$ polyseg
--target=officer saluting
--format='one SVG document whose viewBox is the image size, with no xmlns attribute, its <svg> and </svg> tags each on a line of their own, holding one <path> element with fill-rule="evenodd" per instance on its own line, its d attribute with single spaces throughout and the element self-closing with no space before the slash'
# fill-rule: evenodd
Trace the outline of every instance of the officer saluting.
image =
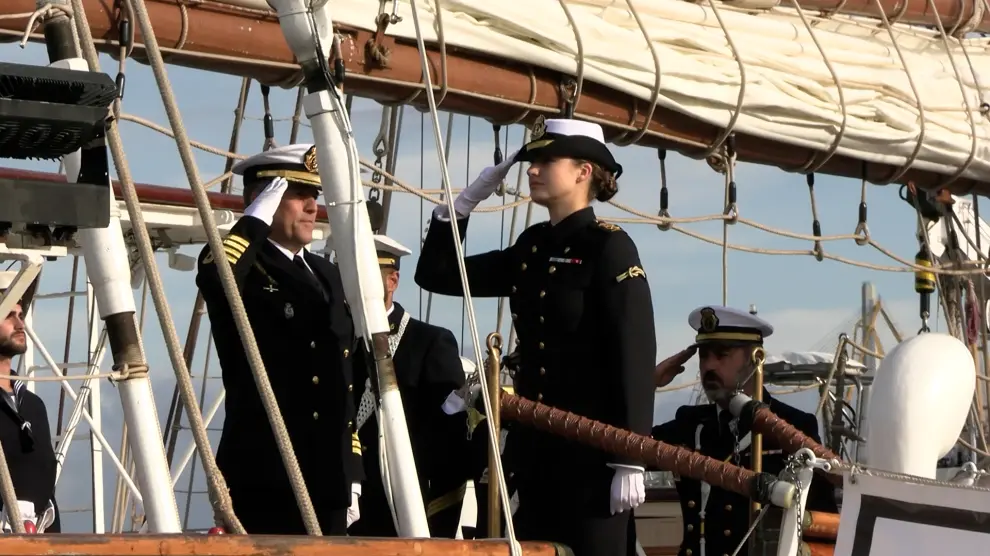
<svg viewBox="0 0 990 556">
<path fill-rule="evenodd" d="M 720 399 L 722 393 L 740 390 L 753 397 L 755 365 L 752 360 L 753 348 L 763 345 L 764 338 L 772 334 L 773 327 L 761 318 L 730 307 L 705 307 L 694 310 L 689 317 L 689 324 L 697 331 L 696 342 L 692 347 L 657 365 L 655 377 L 659 386 L 668 384 L 697 348 L 702 385 L 709 400 Z M 745 537 L 749 526 L 749 499 L 692 479 L 682 478 L 676 483 L 682 509 L 684 530 L 679 556 L 719 556 L 732 554 Z M 679 408 L 674 420 L 653 428 L 653 437 L 660 441 L 693 449 L 705 455 L 751 468 L 751 435 L 748 425 L 742 424 L 727 410 L 714 403 Z M 820 441 L 818 421 L 813 415 L 774 399 L 765 388 L 761 396 L 772 412 L 815 440 Z M 807 503 L 808 509 L 835 512 L 836 508 L 831 485 L 817 477 L 813 480 Z M 762 471 L 777 474 L 782 471 L 788 454 L 783 454 L 774 439 L 763 436 Z M 749 553 L 744 544 L 738 555 L 745 556 Z"/>
<path fill-rule="evenodd" d="M 245 212 L 223 241 L 223 253 L 213 253 L 208 244 L 200 254 L 196 280 L 208 310 L 226 392 L 226 415 L 216 461 L 228 484 L 235 513 L 249 534 L 306 534 L 304 525 L 215 266 L 230 263 L 275 395 L 324 535 L 345 535 L 347 526 L 357 517 L 357 504 L 363 472 L 354 422 L 355 412 L 352 390 L 354 334 L 338 268 L 305 248 L 312 241 L 320 184 L 314 146 L 299 144 L 272 149 L 235 164 L 232 171 L 244 177 Z"/>
<path fill-rule="evenodd" d="M 466 481 L 455 472 L 469 455 L 460 449 L 464 435 L 463 417 L 446 415 L 440 407 L 451 392 L 462 387 L 466 379 L 455 338 L 449 330 L 413 318 L 393 298 L 399 284 L 400 258 L 411 253 L 408 249 L 387 236 L 375 235 L 375 242 L 385 290 L 385 302 L 390 328 L 389 342 L 422 492 L 425 500 L 431 536 L 454 538 L 458 527 Z M 359 406 L 356 422 L 362 447 L 366 481 L 361 499 L 361 519 L 348 529 L 351 536 L 396 537 L 397 533 L 384 486 L 387 477 L 382 468 L 383 463 L 376 401 L 377 383 L 362 369 L 356 372 L 355 391 Z"/>
<path fill-rule="evenodd" d="M 534 139 L 503 163 L 487 169 L 454 200 L 455 217 L 463 238 L 471 210 L 494 192 L 514 162 L 531 162 L 527 172 L 532 201 L 548 209 L 550 220 L 527 228 L 510 248 L 465 257 L 470 292 L 477 297 L 508 297 L 519 340 L 520 368 L 514 379 L 517 395 L 641 434 L 648 434 L 652 423 L 654 391 L 652 375 L 655 364 L 655 328 L 650 290 L 636 247 L 627 233 L 615 225 L 598 220 L 590 201 L 609 201 L 618 191 L 617 179 L 622 169 L 606 146 L 600 125 L 569 119 L 547 120 L 545 134 L 534 132 Z M 570 547 L 576 556 L 613 556 L 625 551 L 630 510 L 645 499 L 643 468 L 636 463 L 529 427 L 514 427 L 507 440 L 508 450 L 517 455 L 508 467 L 514 469 L 520 504 L 514 518 L 517 539 L 560 542 Z M 442 295 L 463 295 L 447 205 L 436 208 L 417 267 L 415 280 L 423 289 Z"/>
</svg>

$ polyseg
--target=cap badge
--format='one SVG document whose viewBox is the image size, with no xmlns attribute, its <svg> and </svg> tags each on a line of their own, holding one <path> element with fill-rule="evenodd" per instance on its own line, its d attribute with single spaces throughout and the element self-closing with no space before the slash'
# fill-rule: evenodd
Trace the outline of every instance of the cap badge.
<svg viewBox="0 0 990 556">
<path fill-rule="evenodd" d="M 700 331 L 704 333 L 711 333 L 716 329 L 719 323 L 719 320 L 714 310 L 709 307 L 705 307 L 700 312 L 701 319 L 700 324 Z"/>
<path fill-rule="evenodd" d="M 546 132 L 546 127 L 545 118 L 542 114 L 536 118 L 533 124 L 531 130 L 531 140 L 536 140 L 541 138 Z"/>
<path fill-rule="evenodd" d="M 304 155 L 303 160 L 303 164 L 307 171 L 314 174 L 318 173 L 318 165 L 316 149 L 315 145 L 308 149 Z"/>
</svg>

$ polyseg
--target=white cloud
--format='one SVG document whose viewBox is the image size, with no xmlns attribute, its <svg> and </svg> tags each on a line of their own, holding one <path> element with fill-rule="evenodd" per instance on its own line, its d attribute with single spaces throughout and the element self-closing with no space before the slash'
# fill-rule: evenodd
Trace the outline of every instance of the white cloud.
<svg viewBox="0 0 990 556">
<path fill-rule="evenodd" d="M 746 254 L 733 251 L 728 254 L 728 304 L 745 307 L 754 302 L 777 330 L 767 345 L 772 350 L 798 350 L 816 346 L 858 310 L 860 282 L 873 280 L 881 294 L 890 298 L 893 317 L 911 333 L 917 329 L 916 304 L 909 275 L 886 273 L 803 257 Z M 697 306 L 722 303 L 722 250 L 672 231 L 662 233 L 651 224 L 622 224 L 636 242 L 652 288 L 657 321 L 658 361 L 689 344 L 694 334 L 685 323 L 688 313 Z M 421 235 L 434 205 L 405 193 L 393 195 L 389 233 L 414 251 L 405 263 L 398 299 L 415 315 L 430 314 L 431 321 L 454 330 L 466 355 L 473 353 L 469 330 L 462 336 L 462 300 L 421 294 L 412 281 Z M 803 178 L 762 167 L 741 164 L 737 173 L 739 207 L 743 216 L 774 227 L 810 234 L 809 194 Z M 240 81 L 172 67 L 168 70 L 191 138 L 226 150 Z M 703 162 L 671 153 L 666 159 L 671 213 L 678 217 L 722 213 L 724 180 Z M 188 188 L 173 139 L 129 122 L 121 125 L 132 175 L 139 182 Z M 441 182 L 429 117 L 407 108 L 400 138 L 397 175 L 412 186 L 439 190 Z M 464 187 L 492 160 L 493 132 L 486 121 L 455 116 L 449 156 L 451 187 Z M 614 152 L 625 168 L 617 201 L 649 215 L 659 210 L 660 172 L 655 150 L 627 146 Z M 896 188 L 869 188 L 871 234 L 909 259 L 915 250 L 913 213 L 896 197 Z M 855 226 L 860 190 L 856 181 L 819 178 L 816 187 L 818 212 L 825 234 L 850 233 Z M 174 378 L 150 299 L 143 338 L 151 368 L 159 419 L 164 419 L 173 392 Z M 125 111 L 168 126 L 148 67 L 130 63 Z M 512 211 L 478 213 L 472 217 L 466 250 L 470 254 L 508 245 Z M 88 506 L 89 468 L 86 440 L 76 440 L 58 494 L 65 509 Z M 196 292 L 192 274 L 168 270 L 161 256 L 158 261 L 180 340 L 184 340 Z M 54 357 L 61 360 L 67 319 L 64 300 L 40 303 L 35 325 Z M 372 145 L 379 131 L 381 110 L 376 103 L 358 99 L 354 105 L 353 120 L 357 144 L 364 159 L 374 160 Z M 810 241 L 785 239 L 738 224 L 729 228 L 729 242 L 776 249 L 809 249 Z M 255 83 L 251 92 L 239 152 L 259 150 L 263 139 L 261 96 Z M 279 145 L 287 142 L 296 92 L 272 89 L 271 102 Z M 105 434 L 110 442 L 119 446 L 122 420 L 117 392 L 103 380 L 102 408 Z M 893 264 L 870 249 L 846 241 L 825 245 L 829 252 L 875 264 Z M 42 289 L 48 293 L 68 287 L 70 262 L 47 264 Z M 481 340 L 496 327 L 497 300 L 475 300 Z M 222 173 L 224 159 L 196 150 L 199 173 L 204 181 Z M 85 326 L 77 302 L 70 361 L 85 357 Z M 9 45 L 0 49 L 18 62 L 43 63 L 44 49 L 34 45 L 23 52 Z M 688 401 L 689 389 L 659 398 L 657 418 L 669 417 L 678 404 Z M 207 357 L 208 323 L 204 318 L 192 372 L 201 376 Z M 58 403 L 57 385 L 39 384 L 54 423 Z M 66 531 L 87 531 L 89 514 L 66 514 Z M 197 495 L 191 521 L 201 526 L 210 516 L 203 495 Z M 112 510 L 114 475 L 108 460 L 105 464 L 105 508 Z M 711 222 L 686 227 L 720 240 L 721 223 Z M 511 128 L 506 155 L 520 145 L 523 131 Z M 220 382 L 211 378 L 202 406 L 211 404 Z M 606 219 L 625 215 L 611 207 L 597 207 L 598 213 Z M 522 228 L 529 207 L 518 208 L 516 234 Z M 54 171 L 54 164 L 21 163 L 13 165 Z M 190 440 L 188 431 L 181 432 L 176 460 Z M 547 219 L 545 210 L 534 206 L 531 222 Z M 218 376 L 216 357 L 211 353 L 209 375 Z M 311 141 L 310 129 L 301 127 L 299 141 Z M 111 72 L 116 64 L 102 56 L 105 71 Z M 481 206 L 491 208 L 504 200 L 495 197 Z M 508 338 L 507 314 L 499 331 Z M 204 490 L 201 471 L 194 490 Z M 692 380 L 695 370 L 691 368 L 681 380 Z M 222 424 L 222 410 L 212 427 Z M 439 119 L 445 134 L 447 117 Z"/>
</svg>

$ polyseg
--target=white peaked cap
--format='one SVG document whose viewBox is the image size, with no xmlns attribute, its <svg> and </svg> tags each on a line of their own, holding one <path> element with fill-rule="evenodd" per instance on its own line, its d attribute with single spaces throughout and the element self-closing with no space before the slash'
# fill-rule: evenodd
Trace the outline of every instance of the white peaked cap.
<svg viewBox="0 0 990 556">
<path fill-rule="evenodd" d="M 374 240 L 378 258 L 378 262 L 381 267 L 392 267 L 396 270 L 399 270 L 401 257 L 408 255 L 412 252 L 407 248 L 390 237 L 383 235 L 375 235 Z"/>
<path fill-rule="evenodd" d="M 561 135 L 570 136 L 582 135 L 594 139 L 600 143 L 605 144 L 604 136 L 602 127 L 595 123 L 572 119 L 549 119 L 545 121 L 545 132 Z"/>
<path fill-rule="evenodd" d="M 237 175 L 244 175 L 245 171 L 251 168 L 258 166 L 288 165 L 303 164 L 307 152 L 315 146 L 313 144 L 301 143 L 277 147 L 254 155 L 246 159 L 239 161 L 232 166 L 231 171 Z"/>
<path fill-rule="evenodd" d="M 765 320 L 746 311 L 730 307 L 720 306 L 706 306 L 695 309 L 689 316 L 688 320 L 691 327 L 697 331 L 696 343 L 741 341 L 748 342 L 760 342 L 773 333 L 773 327 Z"/>
<path fill-rule="evenodd" d="M 411 250 L 407 248 L 395 240 L 385 235 L 375 235 L 374 238 L 376 251 L 383 252 L 399 257 L 405 256 L 411 254 Z"/>
</svg>

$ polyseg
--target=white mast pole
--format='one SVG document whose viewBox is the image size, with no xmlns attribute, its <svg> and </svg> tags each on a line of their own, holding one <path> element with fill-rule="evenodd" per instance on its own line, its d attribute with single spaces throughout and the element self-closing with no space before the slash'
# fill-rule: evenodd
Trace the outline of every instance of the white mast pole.
<svg viewBox="0 0 990 556">
<path fill-rule="evenodd" d="M 384 418 L 382 424 L 386 446 L 385 453 L 392 480 L 399 535 L 405 537 L 426 537 L 430 535 L 401 399 L 388 346 L 389 328 L 384 303 L 384 292 L 360 176 L 359 157 L 341 90 L 342 71 L 331 79 L 330 54 L 335 40 L 332 21 L 326 0 L 268 0 L 269 5 L 277 12 L 283 35 L 303 69 L 308 93 L 302 102 L 312 128 L 331 233 L 340 238 L 334 242 L 346 297 L 352 311 L 355 327 L 374 357 Z"/>
<path fill-rule="evenodd" d="M 87 274 L 93 288 L 100 317 L 105 323 L 115 368 L 126 371 L 117 383 L 125 421 L 128 426 L 128 439 L 138 471 L 137 477 L 150 530 L 156 533 L 180 533 L 181 529 L 176 501 L 173 492 L 146 361 L 135 317 L 136 308 L 130 285 L 130 272 L 127 253 L 119 217 L 119 209 L 111 194 L 110 221 L 106 228 L 86 228 L 78 230 L 77 241 L 83 251 Z M 88 63 L 74 52 L 71 23 L 65 15 L 58 14 L 45 21 L 45 34 L 53 67 L 89 72 Z M 68 182 L 76 182 L 82 170 L 82 150 L 63 157 Z"/>
</svg>

